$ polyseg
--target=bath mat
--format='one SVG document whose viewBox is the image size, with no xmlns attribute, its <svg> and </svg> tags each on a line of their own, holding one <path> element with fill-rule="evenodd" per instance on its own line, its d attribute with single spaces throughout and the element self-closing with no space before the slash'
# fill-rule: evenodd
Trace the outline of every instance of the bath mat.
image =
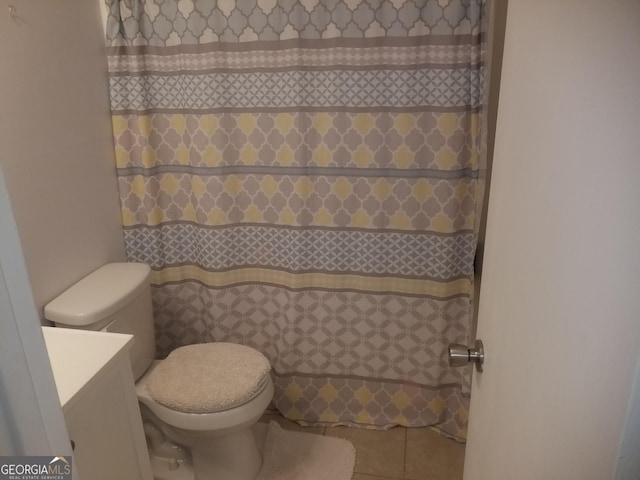
<svg viewBox="0 0 640 480">
<path fill-rule="evenodd" d="M 271 421 L 268 425 L 263 423 L 254 424 L 254 429 L 258 443 L 263 445 L 263 466 L 256 480 L 348 480 L 352 478 L 355 462 L 355 448 L 348 440 L 312 434 L 284 430 L 276 421 Z"/>
</svg>

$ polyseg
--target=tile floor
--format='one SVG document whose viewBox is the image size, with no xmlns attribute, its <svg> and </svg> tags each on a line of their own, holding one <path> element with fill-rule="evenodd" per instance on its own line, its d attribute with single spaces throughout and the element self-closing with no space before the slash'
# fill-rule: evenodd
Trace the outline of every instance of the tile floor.
<svg viewBox="0 0 640 480">
<path fill-rule="evenodd" d="M 426 428 L 409 428 L 397 427 L 387 431 L 370 430 L 344 427 L 303 427 L 276 414 L 267 414 L 260 420 L 264 422 L 275 420 L 285 429 L 342 438 L 352 441 L 357 450 L 354 480 L 462 480 L 465 445 L 448 439 Z"/>
</svg>

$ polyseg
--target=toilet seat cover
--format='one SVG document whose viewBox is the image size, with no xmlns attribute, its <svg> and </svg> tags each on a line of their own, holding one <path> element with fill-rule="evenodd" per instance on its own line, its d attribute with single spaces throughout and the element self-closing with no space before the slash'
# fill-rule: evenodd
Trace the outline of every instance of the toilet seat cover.
<svg viewBox="0 0 640 480">
<path fill-rule="evenodd" d="M 270 370 L 270 362 L 263 354 L 252 348 L 238 344 L 226 343 L 208 343 L 181 347 L 175 350 L 152 371 L 146 385 L 150 397 L 157 402 L 174 410 L 190 413 L 209 413 L 230 408 L 248 401 L 258 392 Z"/>
</svg>

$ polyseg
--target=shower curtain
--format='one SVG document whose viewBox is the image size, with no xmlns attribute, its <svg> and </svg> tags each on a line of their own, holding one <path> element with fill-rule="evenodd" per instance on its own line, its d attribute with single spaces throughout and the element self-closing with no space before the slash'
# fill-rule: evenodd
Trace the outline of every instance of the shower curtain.
<svg viewBox="0 0 640 480">
<path fill-rule="evenodd" d="M 272 362 L 276 392 L 273 405 L 284 415 L 303 424 L 345 425 L 380 428 L 429 425 L 455 438 L 465 437 L 469 390 L 468 369 L 449 369 L 445 353 L 449 342 L 468 343 L 472 312 L 473 270 L 482 188 L 483 157 L 482 109 L 484 98 L 483 0 L 107 0 L 110 10 L 107 31 L 111 105 L 127 259 L 150 264 L 159 353 L 163 356 L 180 345 L 223 340 L 249 345 L 265 353 Z"/>
</svg>

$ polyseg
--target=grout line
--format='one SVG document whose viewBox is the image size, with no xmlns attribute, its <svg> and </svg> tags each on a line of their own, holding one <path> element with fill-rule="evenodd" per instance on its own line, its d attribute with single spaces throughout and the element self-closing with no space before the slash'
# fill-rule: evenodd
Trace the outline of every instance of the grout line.
<svg viewBox="0 0 640 480">
<path fill-rule="evenodd" d="M 398 477 L 390 477 L 382 475 L 372 474 L 363 473 L 357 472 L 354 471 L 354 474 L 363 475 L 368 477 L 372 477 L 381 479 L 392 480 L 400 480 L 396 478 Z"/>
<path fill-rule="evenodd" d="M 404 454 L 403 469 L 403 473 L 402 475 L 403 479 L 406 479 L 407 465 L 407 455 L 408 435 L 408 430 L 406 427 L 402 427 L 404 428 Z"/>
</svg>

